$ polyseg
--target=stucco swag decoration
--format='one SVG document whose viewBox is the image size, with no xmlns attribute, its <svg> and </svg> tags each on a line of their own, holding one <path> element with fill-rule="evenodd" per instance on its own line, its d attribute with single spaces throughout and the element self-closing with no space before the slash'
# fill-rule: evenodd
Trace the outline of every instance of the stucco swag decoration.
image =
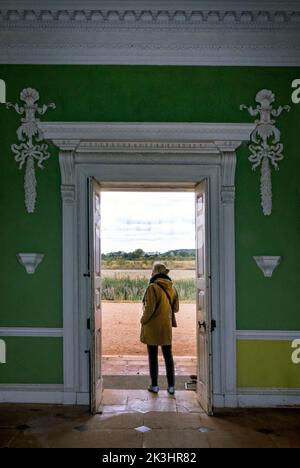
<svg viewBox="0 0 300 468">
<path fill-rule="evenodd" d="M 261 165 L 260 193 L 261 191 L 261 203 L 264 215 L 271 215 L 272 211 L 272 190 L 271 169 L 272 165 L 276 170 L 279 170 L 278 162 L 284 158 L 283 151 L 283 145 L 280 141 L 281 134 L 275 123 L 275 118 L 279 116 L 284 111 L 290 111 L 290 105 L 280 106 L 275 110 L 272 106 L 275 96 L 271 90 L 263 89 L 257 93 L 256 98 L 257 105 L 256 108 L 242 104 L 240 110 L 246 109 L 252 117 L 260 116 L 255 122 L 256 126 L 250 137 L 251 142 L 249 145 L 250 153 L 249 160 L 252 164 L 252 169 L 255 170 Z"/>
<path fill-rule="evenodd" d="M 15 160 L 19 165 L 20 171 L 26 164 L 25 171 L 24 185 L 25 193 L 25 205 L 28 213 L 33 213 L 35 209 L 37 194 L 37 184 L 35 170 L 35 161 L 39 168 L 44 169 L 43 163 L 50 157 L 50 153 L 47 151 L 48 147 L 47 143 L 42 143 L 43 139 L 43 135 L 38 126 L 40 119 L 36 117 L 36 113 L 43 116 L 49 108 L 55 109 L 56 105 L 52 103 L 38 107 L 39 94 L 37 90 L 30 88 L 24 88 L 20 94 L 20 98 L 25 104 L 21 106 L 9 102 L 5 104 L 8 109 L 13 108 L 18 114 L 23 116 L 21 119 L 21 125 L 16 131 L 18 139 L 22 143 L 10 145 L 15 156 Z"/>
</svg>

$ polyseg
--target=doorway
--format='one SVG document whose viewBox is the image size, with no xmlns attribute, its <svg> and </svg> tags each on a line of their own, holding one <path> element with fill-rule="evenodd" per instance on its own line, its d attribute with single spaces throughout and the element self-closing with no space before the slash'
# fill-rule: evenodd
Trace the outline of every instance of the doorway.
<svg viewBox="0 0 300 468">
<path fill-rule="evenodd" d="M 194 251 L 195 249 L 194 268 L 195 274 L 194 293 L 196 309 L 195 314 L 196 360 L 196 389 L 199 402 L 205 411 L 210 414 L 212 413 L 212 356 L 211 335 L 214 330 L 214 320 L 211 315 L 211 275 L 210 258 L 209 181 L 205 179 L 193 187 L 194 197 L 194 224 L 192 229 L 193 233 L 189 232 L 195 240 Z M 103 389 L 104 366 L 103 345 L 105 329 L 103 317 L 105 310 L 103 298 L 103 294 L 118 295 L 120 291 L 116 292 L 110 281 L 105 280 L 110 284 L 110 288 L 105 288 L 105 282 L 104 269 L 101 265 L 101 259 L 115 266 L 120 266 L 126 258 L 129 264 L 128 254 L 124 256 L 124 251 L 111 252 L 103 259 L 101 248 L 102 240 L 112 243 L 113 239 L 112 233 L 107 240 L 101 230 L 101 193 L 104 189 L 95 178 L 90 177 L 88 181 L 89 229 L 88 244 L 91 293 L 91 315 L 90 319 L 91 339 L 90 351 L 91 355 L 90 364 L 91 412 L 96 413 L 100 405 Z M 135 249 L 134 253 L 136 265 L 140 262 L 148 263 L 143 249 Z M 109 211 L 108 221 L 104 227 L 108 229 L 113 220 L 113 211 L 116 205 L 112 204 Z M 113 322 L 106 318 L 110 326 L 110 330 L 106 330 L 107 334 L 116 332 Z M 130 189 L 141 198 L 145 192 L 138 191 L 133 184 Z M 152 191 L 152 199 L 161 192 L 153 192 L 159 188 L 154 185 L 147 190 Z M 173 230 L 173 239 L 169 235 L 168 244 L 173 244 L 176 230 Z M 118 355 L 119 364 L 124 366 L 124 356 Z M 164 253 L 170 257 L 174 256 L 175 251 L 170 250 Z M 127 284 L 123 289 L 123 293 L 131 294 Z M 146 253 L 150 259 L 154 260 L 155 252 Z M 147 244 L 145 235 L 138 240 Z M 150 237 L 147 241 L 155 244 L 155 239 Z M 127 333 L 126 342 L 130 341 L 130 337 Z M 165 255 L 161 251 L 157 257 Z M 128 284 L 131 278 L 125 277 Z M 126 204 L 123 209 L 123 215 L 126 210 Z M 119 338 L 123 330 L 119 329 Z M 138 222 L 141 228 L 141 217 Z M 120 226 L 117 233 L 120 237 Z M 135 340 L 132 345 L 136 349 Z M 186 347 L 190 344 L 187 339 Z M 118 257 L 119 264 L 115 264 Z M 135 235 L 138 232 L 135 226 Z M 126 238 L 129 244 L 131 239 Z M 128 217 L 127 223 L 131 221 Z M 124 193 L 123 198 L 127 198 Z M 181 260 L 177 258 L 177 263 Z"/>
<path fill-rule="evenodd" d="M 129 183 L 139 188 L 151 185 L 159 185 L 159 190 L 167 188 L 191 188 L 204 179 L 209 180 L 210 210 L 211 293 L 211 308 L 215 322 L 212 337 L 212 406 L 219 408 L 238 406 L 238 397 L 236 379 L 236 315 L 235 292 L 235 188 L 236 152 L 241 143 L 249 140 L 256 124 L 226 123 L 109 123 L 87 122 L 40 122 L 39 126 L 46 140 L 53 142 L 59 149 L 59 157 L 61 177 L 63 240 L 63 386 L 59 397 L 61 402 L 67 404 L 88 404 L 90 396 L 89 371 L 90 331 L 88 327 L 91 314 L 91 292 L 89 270 L 89 253 L 87 249 L 88 198 L 87 179 L 92 176 L 103 184 L 125 188 Z"/>
<path fill-rule="evenodd" d="M 178 292 L 180 300 L 180 313 L 177 318 L 178 327 L 173 329 L 173 352 L 175 364 L 177 390 L 184 390 L 186 385 L 192 385 L 191 376 L 196 376 L 196 348 L 195 235 L 195 207 L 193 191 L 150 191 L 129 189 L 125 192 L 101 190 L 101 248 L 102 258 L 101 267 L 102 287 L 101 291 L 102 307 L 102 369 L 104 389 L 147 389 L 149 382 L 149 372 L 147 350 L 146 346 L 140 342 L 140 320 L 142 313 L 142 300 L 150 279 L 152 266 L 155 261 L 163 262 L 170 270 L 169 276 Z M 165 388 L 165 369 L 161 352 L 159 355 L 160 389 Z"/>
</svg>

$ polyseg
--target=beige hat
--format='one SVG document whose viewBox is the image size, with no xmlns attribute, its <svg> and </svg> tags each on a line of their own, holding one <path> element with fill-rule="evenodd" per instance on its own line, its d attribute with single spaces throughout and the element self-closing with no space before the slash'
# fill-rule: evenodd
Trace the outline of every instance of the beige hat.
<svg viewBox="0 0 300 468">
<path fill-rule="evenodd" d="M 154 276 L 158 274 L 168 274 L 170 270 L 166 268 L 166 265 L 162 263 L 158 262 L 156 262 L 153 264 L 152 271 L 152 276 Z"/>
</svg>

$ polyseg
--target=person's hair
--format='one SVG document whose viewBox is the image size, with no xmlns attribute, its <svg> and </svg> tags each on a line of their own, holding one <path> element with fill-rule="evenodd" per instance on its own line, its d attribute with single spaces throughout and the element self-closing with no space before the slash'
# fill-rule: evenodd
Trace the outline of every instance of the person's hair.
<svg viewBox="0 0 300 468">
<path fill-rule="evenodd" d="M 157 274 L 168 274 L 170 270 L 168 269 L 164 263 L 157 261 L 153 263 L 152 270 L 152 276 L 156 275 Z"/>
</svg>

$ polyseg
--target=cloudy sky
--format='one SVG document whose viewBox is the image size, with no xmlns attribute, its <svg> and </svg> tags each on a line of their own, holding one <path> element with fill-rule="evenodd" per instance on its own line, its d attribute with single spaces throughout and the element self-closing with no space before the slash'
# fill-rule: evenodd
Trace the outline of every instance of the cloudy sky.
<svg viewBox="0 0 300 468">
<path fill-rule="evenodd" d="M 194 209 L 194 193 L 185 192 L 101 192 L 102 220 L 102 252 L 106 253 L 120 250 L 128 252 L 140 248 L 147 252 L 162 252 L 174 249 L 195 248 Z"/>
</svg>

